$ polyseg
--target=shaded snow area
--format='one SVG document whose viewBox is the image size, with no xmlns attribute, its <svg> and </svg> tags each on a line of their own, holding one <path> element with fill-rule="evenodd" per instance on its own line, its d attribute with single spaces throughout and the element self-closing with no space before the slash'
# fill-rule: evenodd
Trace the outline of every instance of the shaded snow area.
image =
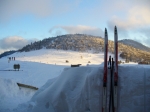
<svg viewBox="0 0 150 112">
<path fill-rule="evenodd" d="M 102 96 L 102 82 L 103 68 L 101 67 L 82 67 L 78 68 L 66 68 L 61 75 L 57 78 L 53 80 L 50 80 L 42 87 L 36 93 L 31 99 L 28 103 L 25 103 L 18 106 L 19 107 L 14 110 L 16 112 L 101 112 Z M 118 103 L 119 109 L 118 107 L 118 112 L 149 112 L 150 110 L 150 76 L 149 71 L 150 73 L 150 68 L 146 66 L 145 67 L 139 66 L 120 66 L 119 68 L 119 72 Z M 109 98 L 109 92 L 107 92 L 108 96 Z M 107 101 L 107 105 L 108 103 L 110 101 Z"/>
<path fill-rule="evenodd" d="M 35 94 L 35 90 L 31 90 L 23 88 L 19 88 L 15 81 L 8 79 L 6 79 L 0 78 L 0 112 L 8 112 L 14 108 L 16 108 L 20 103 L 29 101 L 34 94 Z"/>
</svg>

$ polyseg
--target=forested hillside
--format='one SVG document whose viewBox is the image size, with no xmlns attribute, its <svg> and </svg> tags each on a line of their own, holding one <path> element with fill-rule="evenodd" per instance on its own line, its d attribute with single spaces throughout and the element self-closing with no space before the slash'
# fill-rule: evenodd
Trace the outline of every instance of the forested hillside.
<svg viewBox="0 0 150 112">
<path fill-rule="evenodd" d="M 81 34 L 69 34 L 67 35 L 62 35 L 60 36 L 43 39 L 42 41 L 38 41 L 25 46 L 21 49 L 18 51 L 23 52 L 23 51 L 28 52 L 34 50 L 43 49 L 41 48 L 50 49 L 57 49 L 68 50 L 79 51 L 83 52 L 90 51 L 94 53 L 96 53 L 100 52 L 104 50 L 104 40 L 103 38 L 89 35 Z M 141 50 L 137 48 L 133 47 L 135 46 L 130 46 L 126 45 L 121 42 L 121 43 L 118 44 L 118 49 L 120 53 L 120 56 L 128 61 L 140 62 L 144 62 L 149 63 L 150 61 L 150 52 L 148 52 L 145 50 Z M 114 49 L 114 45 L 112 40 L 111 42 L 109 39 L 109 52 L 113 53 Z"/>
</svg>

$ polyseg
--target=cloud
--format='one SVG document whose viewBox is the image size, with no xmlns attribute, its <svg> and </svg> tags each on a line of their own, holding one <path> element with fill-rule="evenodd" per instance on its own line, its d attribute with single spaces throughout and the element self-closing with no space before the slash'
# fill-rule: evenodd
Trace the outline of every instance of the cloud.
<svg viewBox="0 0 150 112">
<path fill-rule="evenodd" d="M 124 8 L 118 8 L 118 11 L 114 12 L 114 13 L 109 19 L 107 22 L 108 27 L 111 32 L 113 32 L 114 26 L 116 25 L 118 29 L 119 37 L 120 39 L 127 38 L 134 39 L 138 41 L 138 42 L 142 42 L 144 44 L 148 46 L 149 45 L 148 42 L 150 42 L 150 32 L 149 34 L 150 28 L 150 0 L 132 0 L 126 0 L 124 3 Z M 116 2 L 118 1 L 113 1 Z"/>
<path fill-rule="evenodd" d="M 150 25 L 150 1 L 148 0 L 140 1 L 142 0 L 132 0 L 134 1 L 125 0 L 127 1 L 123 4 L 126 4 L 126 8 L 121 10 L 122 11 L 118 10 L 118 12 L 122 13 L 122 16 L 118 15 L 120 14 L 115 13 L 111 18 L 110 20 L 109 18 L 107 25 L 108 23 L 109 28 L 110 28 L 115 25 L 117 25 L 120 29 L 125 30 L 129 29 L 127 30 L 135 29 L 139 27 L 144 27 Z M 128 10 L 127 8 L 128 5 Z"/>
<path fill-rule="evenodd" d="M 12 36 L 8 37 L 5 38 L 1 39 L 0 40 L 0 46 L 1 50 L 17 50 L 25 46 L 26 45 L 31 43 L 32 42 L 36 41 L 37 39 L 28 40 L 23 38 L 19 36 Z"/>
<path fill-rule="evenodd" d="M 103 32 L 100 28 L 88 26 L 80 25 L 76 25 L 78 26 L 55 26 L 48 31 L 51 33 L 56 32 L 53 34 L 57 35 L 64 34 L 62 33 L 73 34 L 77 34 L 75 33 L 83 34 L 87 34 L 97 36 L 103 36 Z"/>
<path fill-rule="evenodd" d="M 108 21 L 109 28 L 110 27 L 116 25 L 122 29 L 133 29 L 138 27 L 142 27 L 145 26 L 150 25 L 150 9 L 146 7 L 141 7 L 137 6 L 139 7 L 135 7 L 130 10 L 127 17 L 124 19 L 122 19 L 116 16 L 112 17 L 112 19 Z"/>
<path fill-rule="evenodd" d="M 72 1 L 68 0 L 0 0 L 0 14 L 1 20 L 8 20 L 13 17 L 17 17 L 18 15 L 31 14 L 35 15 L 39 17 L 43 17 L 51 15 L 55 15 L 69 11 L 75 7 L 80 3 L 80 0 L 76 0 Z"/>
</svg>

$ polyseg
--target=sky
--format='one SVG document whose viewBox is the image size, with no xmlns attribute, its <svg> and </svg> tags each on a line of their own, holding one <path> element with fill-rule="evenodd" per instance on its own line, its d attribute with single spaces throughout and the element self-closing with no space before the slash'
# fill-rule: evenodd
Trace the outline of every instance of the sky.
<svg viewBox="0 0 150 112">
<path fill-rule="evenodd" d="M 108 32 L 108 36 L 109 40 L 113 40 L 114 36 L 113 31 L 114 33 L 114 27 L 116 24 L 118 31 L 118 40 L 127 39 L 132 39 L 150 47 L 150 0 L 0 0 L 0 53 L 9 50 L 14 50 L 19 49 L 26 45 L 39 40 L 50 37 L 54 37 L 59 35 L 80 33 L 81 34 L 87 34 L 104 37 L 104 29 L 107 28 Z"/>
</svg>

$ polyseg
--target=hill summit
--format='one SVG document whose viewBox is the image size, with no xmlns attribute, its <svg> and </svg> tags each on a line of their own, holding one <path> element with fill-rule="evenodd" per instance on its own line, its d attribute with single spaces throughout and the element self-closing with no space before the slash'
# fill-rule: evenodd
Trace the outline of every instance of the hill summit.
<svg viewBox="0 0 150 112">
<path fill-rule="evenodd" d="M 55 49 L 68 50 L 79 51 L 83 52 L 90 51 L 96 53 L 105 51 L 104 50 L 104 39 L 101 37 L 89 35 L 83 34 L 66 34 L 68 35 L 63 35 L 55 37 L 51 37 L 44 39 L 40 41 L 35 42 L 28 45 L 27 45 L 18 51 L 23 52 L 23 51 L 28 52 L 33 50 L 37 50 L 45 48 L 46 49 Z M 142 47 L 145 46 L 141 44 L 133 41 L 131 40 L 122 40 L 124 41 L 120 41 L 118 45 L 118 50 L 120 53 L 120 57 L 121 57 L 129 61 L 139 62 L 143 61 L 149 63 L 150 63 L 150 52 L 148 52 L 150 48 L 146 47 Z M 114 42 L 110 40 L 109 39 L 108 46 L 109 52 L 113 53 L 114 51 Z M 129 43 L 133 43 L 131 47 L 131 44 L 129 46 Z M 128 42 L 128 46 L 127 44 Z"/>
<path fill-rule="evenodd" d="M 81 34 L 70 34 L 66 35 L 63 35 L 55 37 L 48 38 L 44 39 L 41 41 L 36 42 L 32 43 L 31 44 L 24 47 L 20 50 L 18 51 L 24 51 L 28 52 L 26 51 L 36 50 L 44 48 L 49 49 L 58 49 L 67 50 L 80 51 L 84 51 L 91 50 L 99 52 L 100 51 L 103 49 L 103 45 L 104 41 L 103 38 L 94 36 L 87 35 Z"/>
</svg>

